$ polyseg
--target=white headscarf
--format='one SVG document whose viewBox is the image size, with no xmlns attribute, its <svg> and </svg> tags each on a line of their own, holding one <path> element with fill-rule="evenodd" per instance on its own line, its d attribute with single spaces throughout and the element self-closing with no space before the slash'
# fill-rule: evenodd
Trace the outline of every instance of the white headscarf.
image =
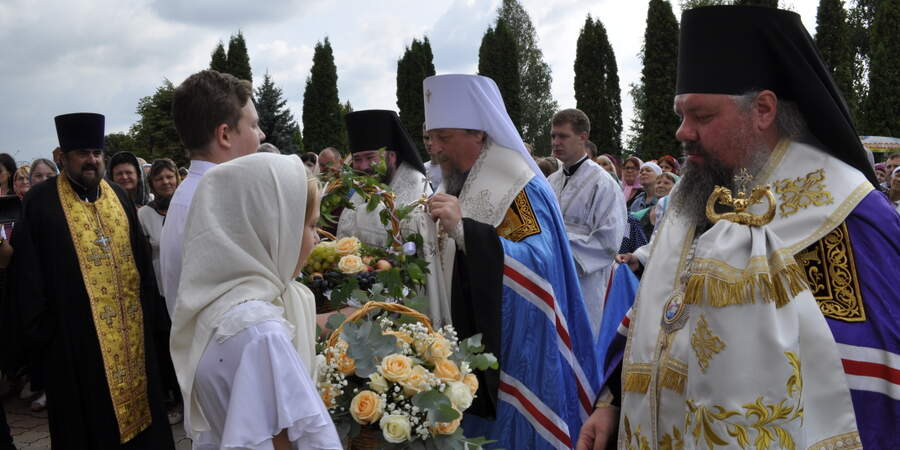
<svg viewBox="0 0 900 450">
<path fill-rule="evenodd" d="M 287 320 L 295 329 L 293 343 L 306 367 L 314 368 L 314 334 L 315 306 L 308 289 L 292 279 L 298 261 L 306 211 L 307 181 L 305 166 L 297 156 L 257 153 L 233 160 L 210 169 L 199 182 L 188 216 L 184 236 L 183 268 L 178 291 L 171 335 L 171 354 L 186 405 L 184 410 L 186 430 L 193 436 L 210 428 L 192 395 L 194 380 L 198 364 L 209 342 L 223 324 L 222 317 L 235 306 L 250 300 L 262 300 L 280 308 L 257 308 L 263 312 L 236 325 L 231 323 L 226 324 L 230 334 L 264 320 Z M 274 311 L 280 312 L 284 311 L 280 317 L 270 317 Z"/>
<path fill-rule="evenodd" d="M 642 169 L 646 167 L 650 168 L 658 177 L 662 172 L 662 170 L 660 166 L 656 163 L 652 161 L 648 161 L 643 163 L 640 167 Z"/>
<path fill-rule="evenodd" d="M 443 128 L 467 129 L 485 131 L 493 141 L 501 146 L 518 151 L 535 173 L 540 181 L 545 178 L 533 158 L 528 152 L 515 126 L 508 115 L 500 92 L 495 82 L 490 78 L 478 75 L 456 74 L 429 76 L 423 82 L 425 121 L 425 131 Z"/>
</svg>

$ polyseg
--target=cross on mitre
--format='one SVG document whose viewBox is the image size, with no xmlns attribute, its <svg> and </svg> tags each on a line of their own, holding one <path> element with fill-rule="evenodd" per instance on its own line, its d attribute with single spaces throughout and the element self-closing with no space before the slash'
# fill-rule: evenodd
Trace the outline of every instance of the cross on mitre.
<svg viewBox="0 0 900 450">
<path fill-rule="evenodd" d="M 430 99 L 432 94 L 430 90 L 431 89 L 425 91 L 425 93 L 426 103 L 430 103 Z"/>
</svg>

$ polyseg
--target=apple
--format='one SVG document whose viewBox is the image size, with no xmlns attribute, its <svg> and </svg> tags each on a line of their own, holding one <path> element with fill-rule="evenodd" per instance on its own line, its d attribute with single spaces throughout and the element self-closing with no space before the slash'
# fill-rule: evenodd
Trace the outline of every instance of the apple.
<svg viewBox="0 0 900 450">
<path fill-rule="evenodd" d="M 389 261 L 382 259 L 381 259 L 377 261 L 375 265 L 375 269 L 378 271 L 388 270 L 392 268 L 393 267 Z"/>
</svg>

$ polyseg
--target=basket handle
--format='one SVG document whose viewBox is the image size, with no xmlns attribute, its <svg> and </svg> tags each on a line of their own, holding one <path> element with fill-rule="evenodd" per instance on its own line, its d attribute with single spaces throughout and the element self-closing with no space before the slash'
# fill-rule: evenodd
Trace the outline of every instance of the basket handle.
<svg viewBox="0 0 900 450">
<path fill-rule="evenodd" d="M 354 322 L 364 317 L 369 312 L 376 309 L 384 310 L 410 316 L 425 325 L 429 332 L 434 332 L 432 325 L 428 317 L 413 309 L 397 303 L 375 302 L 367 302 L 348 317 L 345 320 L 337 329 L 333 331 L 329 338 L 328 343 L 329 347 L 333 347 L 336 343 L 343 329 L 344 325 L 349 322 Z"/>
</svg>

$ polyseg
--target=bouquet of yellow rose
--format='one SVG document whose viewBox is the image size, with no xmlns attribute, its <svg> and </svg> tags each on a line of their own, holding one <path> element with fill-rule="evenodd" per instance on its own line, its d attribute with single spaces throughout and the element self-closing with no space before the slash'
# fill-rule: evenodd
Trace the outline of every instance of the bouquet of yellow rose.
<svg viewBox="0 0 900 450">
<path fill-rule="evenodd" d="M 428 263 L 416 255 L 416 242 L 413 236 L 401 252 L 393 252 L 389 249 L 381 249 L 365 245 L 355 237 L 346 237 L 331 241 L 322 241 L 314 247 L 298 281 L 309 287 L 316 296 L 318 309 L 322 312 L 338 309 L 352 298 L 361 304 L 370 301 L 384 301 L 388 299 L 409 300 L 414 302 L 425 282 L 428 271 Z"/>
<path fill-rule="evenodd" d="M 426 317 L 412 309 L 396 304 L 369 302 L 350 316 L 331 336 L 326 347 L 317 357 L 318 365 L 317 385 L 323 401 L 329 410 L 341 436 L 353 440 L 358 449 L 360 437 L 367 436 L 372 445 L 423 449 L 478 448 L 488 441 L 465 437 L 459 425 L 463 413 L 474 400 L 479 382 L 473 371 L 499 367 L 496 358 L 483 350 L 479 334 L 459 342 L 451 325 L 435 331 Z"/>
</svg>

